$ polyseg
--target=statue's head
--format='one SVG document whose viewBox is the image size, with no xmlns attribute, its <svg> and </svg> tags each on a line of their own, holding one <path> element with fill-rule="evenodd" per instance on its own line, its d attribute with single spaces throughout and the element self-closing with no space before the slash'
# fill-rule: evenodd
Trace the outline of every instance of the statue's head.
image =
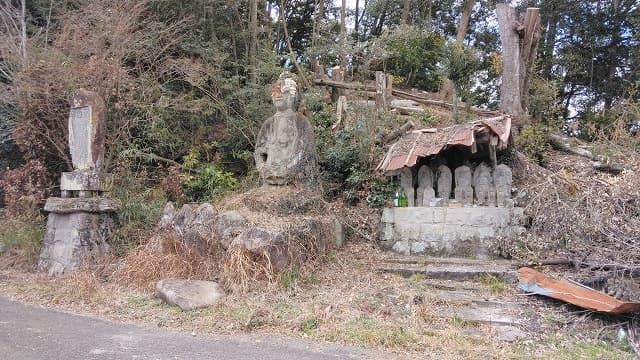
<svg viewBox="0 0 640 360">
<path fill-rule="evenodd" d="M 286 71 L 280 75 L 278 81 L 273 85 L 272 92 L 272 99 L 277 111 L 284 111 L 288 109 L 294 109 L 294 107 L 297 95 L 297 85 L 295 79 L 295 75 Z"/>
</svg>

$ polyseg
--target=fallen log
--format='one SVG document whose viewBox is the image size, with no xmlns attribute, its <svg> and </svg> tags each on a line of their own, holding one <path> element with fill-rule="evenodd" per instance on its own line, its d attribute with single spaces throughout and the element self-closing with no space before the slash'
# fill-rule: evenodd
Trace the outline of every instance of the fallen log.
<svg viewBox="0 0 640 360">
<path fill-rule="evenodd" d="M 627 275 L 640 275 L 640 266 L 619 264 L 615 263 L 599 263 L 580 261 L 563 258 L 552 258 L 550 259 L 544 259 L 527 262 L 522 262 L 513 264 L 514 268 L 519 268 L 541 266 L 563 265 L 568 266 L 572 266 L 578 268 L 586 268 L 592 271 L 613 271 L 626 274 Z"/>
<path fill-rule="evenodd" d="M 611 173 L 616 175 L 621 173 L 624 169 L 624 167 L 620 164 L 610 164 L 599 162 L 601 161 L 597 161 L 592 164 L 592 165 L 594 169 L 598 171 Z"/>
<path fill-rule="evenodd" d="M 416 126 L 412 120 L 408 121 L 400 127 L 387 134 L 383 134 L 378 140 L 377 143 L 380 144 L 386 144 L 394 140 L 404 134 Z"/>
<path fill-rule="evenodd" d="M 450 110 L 454 110 L 454 105 L 445 101 L 428 99 L 422 97 L 418 95 L 412 94 L 401 90 L 393 89 L 392 91 L 392 95 L 405 99 L 412 100 L 425 105 L 432 105 L 442 107 Z M 477 115 L 482 116 L 494 116 L 500 113 L 499 112 L 481 109 L 473 107 L 467 108 L 466 104 L 459 104 L 457 107 L 458 109 L 468 111 Z"/>
<path fill-rule="evenodd" d="M 313 84 L 324 86 L 328 86 L 345 89 L 352 90 L 356 90 L 372 92 L 377 91 L 375 86 L 355 82 L 353 83 L 347 83 L 333 80 L 325 79 L 320 79 L 315 79 Z"/>
<path fill-rule="evenodd" d="M 337 88 L 360 91 L 363 91 L 376 93 L 376 86 L 356 82 L 352 83 L 347 83 L 339 81 L 322 78 L 314 79 L 314 84 L 322 86 L 329 86 Z M 391 89 L 391 95 L 396 96 L 403 99 L 412 100 L 425 105 L 429 105 L 441 107 L 451 110 L 454 110 L 454 105 L 445 101 L 428 99 L 418 95 L 396 89 Z M 481 109 L 474 107 L 467 108 L 466 104 L 459 104 L 457 109 L 465 110 L 470 112 L 479 116 L 495 116 L 501 113 L 494 111 Z"/>
<path fill-rule="evenodd" d="M 529 262 L 523 263 L 518 263 L 514 264 L 515 268 L 528 267 L 542 266 L 563 265 L 567 265 L 574 266 L 575 262 L 573 260 L 562 258 L 558 258 L 554 259 L 544 259 L 536 261 Z"/>
<path fill-rule="evenodd" d="M 565 137 L 555 134 L 549 134 L 549 142 L 555 149 L 586 158 L 595 162 L 591 165 L 595 170 L 615 174 L 619 174 L 624 170 L 624 166 L 621 164 L 612 164 L 607 162 L 603 157 L 596 155 L 590 150 L 579 145 L 573 143 L 578 143 L 578 139 Z"/>
</svg>

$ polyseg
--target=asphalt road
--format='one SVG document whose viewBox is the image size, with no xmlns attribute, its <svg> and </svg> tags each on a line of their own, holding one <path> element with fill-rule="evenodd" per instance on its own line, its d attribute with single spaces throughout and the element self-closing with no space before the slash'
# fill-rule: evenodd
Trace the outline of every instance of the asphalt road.
<svg viewBox="0 0 640 360">
<path fill-rule="evenodd" d="M 224 359 L 235 360 L 308 359 L 312 360 L 329 359 L 390 359 L 388 355 L 370 352 L 363 349 L 327 344 L 316 344 L 299 340 L 274 337 L 220 336 L 192 335 L 164 329 L 139 327 L 132 325 L 109 322 L 94 318 L 25 305 L 0 297 L 0 360 L 20 360 L 43 359 L 51 360 L 128 359 Z"/>
</svg>

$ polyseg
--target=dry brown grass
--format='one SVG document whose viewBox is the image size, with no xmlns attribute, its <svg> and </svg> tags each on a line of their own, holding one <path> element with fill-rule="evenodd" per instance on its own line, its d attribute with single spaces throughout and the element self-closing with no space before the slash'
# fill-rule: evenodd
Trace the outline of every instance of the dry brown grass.
<svg viewBox="0 0 640 360">
<path fill-rule="evenodd" d="M 221 278 L 226 288 L 236 293 L 243 293 L 253 286 L 264 287 L 264 284 L 272 283 L 275 277 L 275 273 L 267 254 L 263 254 L 257 255 L 248 251 L 243 249 L 236 248 L 231 249 L 221 268 Z"/>
<path fill-rule="evenodd" d="M 210 257 L 206 256 L 193 247 L 186 246 L 177 239 L 174 231 L 168 230 L 155 235 L 151 240 L 131 251 L 117 267 L 111 276 L 111 281 L 129 286 L 134 286 L 141 289 L 150 290 L 155 288 L 155 283 L 164 278 L 179 278 L 209 280 L 215 280 L 220 269 L 219 259 L 214 256 Z"/>
</svg>

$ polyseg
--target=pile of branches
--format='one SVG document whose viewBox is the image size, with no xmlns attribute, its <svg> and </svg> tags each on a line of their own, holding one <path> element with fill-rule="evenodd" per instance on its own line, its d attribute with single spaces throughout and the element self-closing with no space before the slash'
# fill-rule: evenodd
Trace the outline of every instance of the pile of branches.
<svg viewBox="0 0 640 360">
<path fill-rule="evenodd" d="M 640 238 L 637 233 L 640 228 L 640 183 L 639 168 L 631 168 L 623 171 L 618 175 L 607 174 L 593 170 L 588 160 L 572 155 L 553 153 L 549 168 L 543 168 L 525 160 L 520 162 L 524 168 L 519 171 L 527 176 L 520 179 L 520 194 L 526 199 L 525 210 L 530 219 L 530 227 L 519 244 L 510 249 L 514 257 L 537 261 L 550 258 L 561 259 L 576 266 L 588 267 L 592 270 L 614 270 L 640 275 Z M 630 163 L 638 164 L 637 155 L 631 155 Z"/>
</svg>

